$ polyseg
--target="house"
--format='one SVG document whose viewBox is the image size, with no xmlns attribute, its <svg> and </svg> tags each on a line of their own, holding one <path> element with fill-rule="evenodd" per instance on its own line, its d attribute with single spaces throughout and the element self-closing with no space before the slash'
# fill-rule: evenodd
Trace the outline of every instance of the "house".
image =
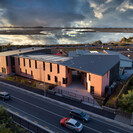
<svg viewBox="0 0 133 133">
<path fill-rule="evenodd" d="M 75 71 L 77 72 L 81 82 L 89 93 L 99 96 L 103 96 L 105 93 L 105 87 L 112 84 L 113 82 L 114 81 L 118 79 L 119 75 L 119 62 L 120 60 L 118 55 L 95 54 L 80 55 L 75 57 L 67 57 L 55 55 L 50 54 L 50 50 L 49 49 L 41 48 L 33 48 L 31 49 L 24 49 L 11 51 L 3 52 L 0 53 L 0 74 L 3 75 L 7 75 L 11 73 L 15 73 L 18 75 L 33 79 L 47 83 L 61 86 L 65 87 L 70 85 L 73 81 L 73 77 L 72 79 L 73 73 L 71 72 Z"/>
</svg>

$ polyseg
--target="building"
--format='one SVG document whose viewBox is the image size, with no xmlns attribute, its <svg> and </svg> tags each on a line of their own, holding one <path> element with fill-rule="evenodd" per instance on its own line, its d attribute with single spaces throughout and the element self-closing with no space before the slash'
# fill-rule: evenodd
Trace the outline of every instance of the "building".
<svg viewBox="0 0 133 133">
<path fill-rule="evenodd" d="M 118 55 L 120 59 L 120 68 L 132 68 L 132 60 L 118 52 L 111 51 L 107 50 L 104 50 L 104 53 L 107 54 L 114 55 Z"/>
<path fill-rule="evenodd" d="M 119 75 L 119 57 L 120 56 L 116 55 L 96 54 L 82 55 L 75 57 L 67 57 L 55 55 L 51 55 L 49 49 L 39 48 L 34 48 L 30 49 L 24 49 L 11 51 L 3 52 L 0 53 L 0 74 L 3 75 L 7 75 L 11 73 L 15 73 L 18 75 L 37 80 L 47 83 L 61 86 L 65 87 L 71 84 L 73 80 L 72 78 L 73 74 L 72 72 L 75 71 L 77 72 L 81 82 L 84 86 L 88 92 L 95 95 L 102 96 L 105 94 L 105 88 L 107 85 L 111 85 L 114 81 L 118 79 Z"/>
</svg>

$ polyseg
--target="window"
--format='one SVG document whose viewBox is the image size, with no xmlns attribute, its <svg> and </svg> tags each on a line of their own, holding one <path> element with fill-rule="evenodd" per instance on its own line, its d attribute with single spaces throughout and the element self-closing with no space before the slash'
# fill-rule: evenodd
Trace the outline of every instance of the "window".
<svg viewBox="0 0 133 133">
<path fill-rule="evenodd" d="M 52 63 L 50 63 L 50 72 L 52 72 Z"/>
<path fill-rule="evenodd" d="M 22 73 L 21 67 L 20 69 L 20 73 Z"/>
<path fill-rule="evenodd" d="M 58 79 L 56 75 L 55 78 L 55 82 L 58 82 Z"/>
<path fill-rule="evenodd" d="M 18 58 L 18 63 L 20 66 L 20 58 Z"/>
<path fill-rule="evenodd" d="M 2 67 L 2 73 L 6 73 L 6 69 Z"/>
<path fill-rule="evenodd" d="M 89 73 L 89 81 L 91 81 L 91 75 Z"/>
<path fill-rule="evenodd" d="M 68 67 L 68 74 L 70 70 L 69 69 Z"/>
<path fill-rule="evenodd" d="M 37 70 L 37 61 L 35 59 L 35 67 Z"/>
<path fill-rule="evenodd" d="M 45 62 L 43 62 L 43 70 L 45 70 Z"/>
<path fill-rule="evenodd" d="M 59 73 L 59 63 L 57 66 L 57 73 Z"/>
<path fill-rule="evenodd" d="M 50 80 L 51 79 L 49 73 L 48 76 L 48 80 Z"/>
<path fill-rule="evenodd" d="M 25 67 L 25 58 L 23 58 L 23 63 Z"/>
<path fill-rule="evenodd" d="M 27 74 L 27 69 L 25 69 L 25 73 Z"/>
<path fill-rule="evenodd" d="M 31 76 L 33 76 L 33 71 L 31 71 Z"/>
<path fill-rule="evenodd" d="M 8 66 L 8 57 L 6 55 L 6 66 Z"/>
<path fill-rule="evenodd" d="M 31 60 L 29 58 L 29 67 L 31 67 Z"/>
<path fill-rule="evenodd" d="M 94 94 L 94 86 L 90 86 L 90 93 L 93 94 Z"/>
<path fill-rule="evenodd" d="M 67 78 L 63 78 L 63 84 L 67 84 Z"/>
</svg>

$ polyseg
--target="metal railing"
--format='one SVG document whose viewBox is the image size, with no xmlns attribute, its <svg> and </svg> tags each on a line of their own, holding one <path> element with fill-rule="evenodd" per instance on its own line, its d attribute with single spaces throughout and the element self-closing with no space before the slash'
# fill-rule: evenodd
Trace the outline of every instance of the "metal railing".
<svg viewBox="0 0 133 133">
<path fill-rule="evenodd" d="M 13 118 L 13 122 L 20 126 L 21 127 L 27 130 L 31 133 L 54 133 L 54 132 L 36 123 L 28 119 L 21 116 L 22 115 L 16 114 L 16 113 L 12 111 L 7 109 L 7 110 L 12 118 Z"/>
<path fill-rule="evenodd" d="M 80 101 L 78 102 L 82 102 L 83 101 L 94 105 L 96 103 L 95 100 L 95 99 L 88 97 L 90 96 L 85 96 L 78 94 L 74 92 L 69 91 L 60 89 L 58 88 L 59 89 L 55 88 L 51 90 L 46 91 L 49 92 L 50 92 L 54 94 L 60 94 L 65 97 L 67 97 L 74 100 L 74 99 Z"/>
</svg>

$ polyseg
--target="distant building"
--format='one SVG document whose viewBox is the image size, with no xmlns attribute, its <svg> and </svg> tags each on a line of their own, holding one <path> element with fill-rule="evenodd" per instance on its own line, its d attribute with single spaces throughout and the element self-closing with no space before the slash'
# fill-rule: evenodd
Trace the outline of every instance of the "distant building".
<svg viewBox="0 0 133 133">
<path fill-rule="evenodd" d="M 104 53 L 110 55 L 118 55 L 120 59 L 120 68 L 132 68 L 132 60 L 118 52 L 111 51 L 107 50 L 104 50 Z"/>
<path fill-rule="evenodd" d="M 27 49 L 24 49 L 11 51 L 3 52 L 0 53 L 0 74 L 3 75 L 7 75 L 11 73 L 15 73 L 18 75 L 33 79 L 47 83 L 61 86 L 65 87 L 69 85 L 73 82 L 72 77 L 72 71 L 77 71 L 80 77 L 80 80 L 86 89 L 86 91 L 90 92 L 92 94 L 99 96 L 103 96 L 105 93 L 105 88 L 107 85 L 111 85 L 114 81 L 118 79 L 119 75 L 119 62 L 120 60 L 118 55 L 95 54 L 92 54 L 82 55 L 82 51 L 78 51 L 79 55 L 75 57 L 67 57 L 56 55 L 52 55 L 50 51 L 50 49 L 39 48 L 35 48 L 29 49 L 31 48 Z M 88 50 L 87 53 L 91 53 Z"/>
</svg>

